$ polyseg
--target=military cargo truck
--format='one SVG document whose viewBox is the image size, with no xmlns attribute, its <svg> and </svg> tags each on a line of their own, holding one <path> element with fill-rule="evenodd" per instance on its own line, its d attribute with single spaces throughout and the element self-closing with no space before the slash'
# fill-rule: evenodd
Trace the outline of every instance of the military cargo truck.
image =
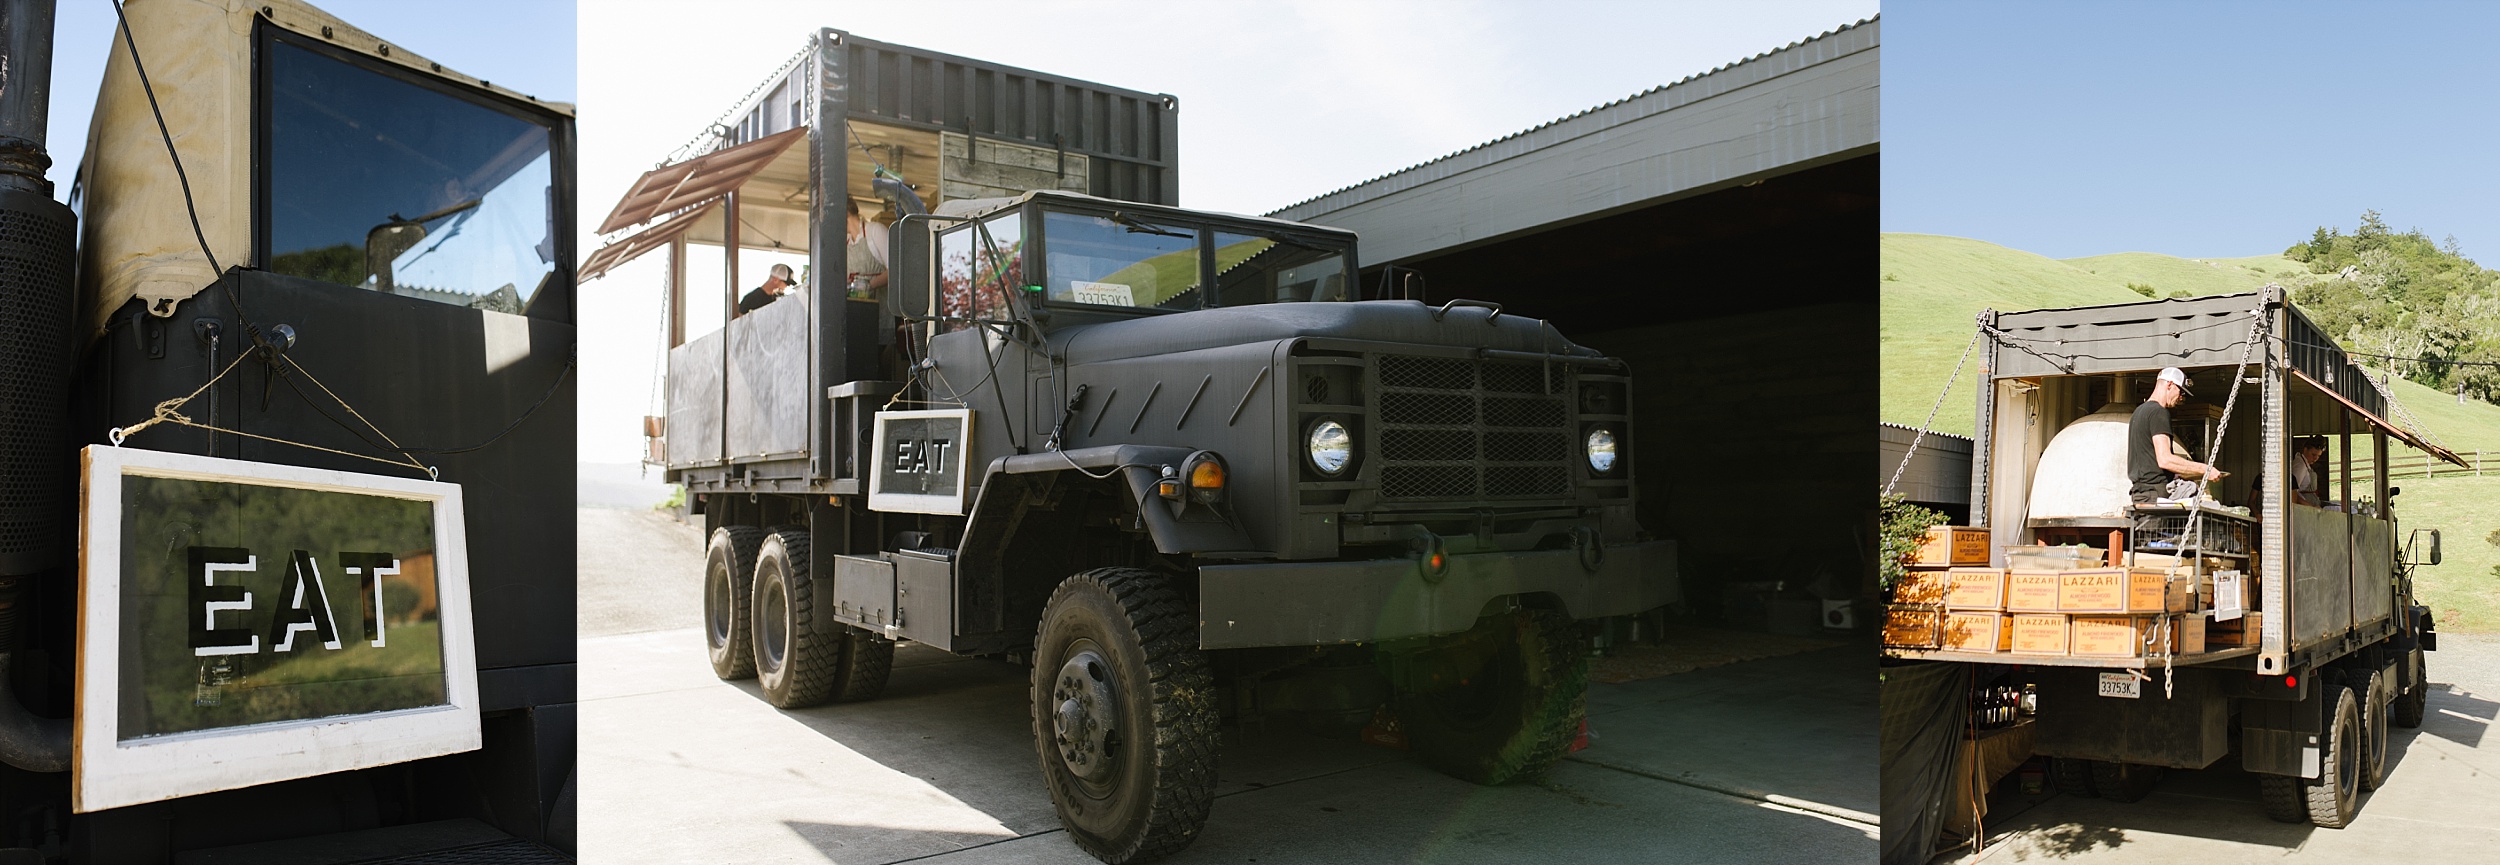
<svg viewBox="0 0 2500 865">
<path fill-rule="evenodd" d="M 783 708 L 874 698 L 885 685 L 897 641 L 1030 664 L 1034 747 L 1059 816 L 1078 845 L 1105 862 L 1141 861 L 1185 847 L 1207 819 L 1215 783 L 1218 720 L 1331 688 L 1261 688 L 1290 676 L 1317 676 L 1355 696 L 1299 704 L 1366 720 L 1386 700 L 1421 758 L 1462 779 L 1495 784 L 1539 772 L 1565 754 L 1583 729 L 1588 619 L 1645 612 L 1675 599 L 1674 548 L 1634 522 L 1627 369 L 1537 320 L 1484 302 L 1365 299 L 1354 235 L 1327 227 L 1175 208 L 1177 100 L 821 31 L 797 60 L 714 127 L 715 135 L 642 178 L 619 204 L 590 274 L 648 251 L 670 250 L 673 321 L 683 322 L 687 243 L 803 254 L 802 291 L 725 317 L 725 329 L 686 342 L 672 323 L 664 416 L 650 419 L 654 458 L 687 490 L 709 538 L 704 588 L 710 663 L 722 679 L 756 676 L 766 699 Z M 854 205 L 891 228 L 882 288 L 854 275 L 872 269 L 833 214 Z M 725 255 L 724 308 L 748 286 Z"/>
<path fill-rule="evenodd" d="M 1980 314 L 1985 349 L 1972 477 L 1972 513 L 1991 543 L 1986 565 L 1956 571 L 1938 615 L 1945 624 L 1927 645 L 1892 649 L 1895 656 L 1984 665 L 2036 690 L 2036 753 L 2052 756 L 2056 784 L 2065 792 L 2131 802 L 2148 794 L 2163 768 L 2204 769 L 2238 751 L 2240 766 L 2260 777 L 2265 812 L 2274 819 L 2340 829 L 2353 818 L 2360 791 L 2377 787 L 2386 772 L 2388 724 L 2419 726 L 2426 701 L 2425 654 L 2436 648 L 2435 617 L 2414 593 L 2414 568 L 2440 562 L 2438 530 L 2404 528 L 2386 466 L 2391 445 L 2407 446 L 2462 466 L 2457 455 L 2395 419 L 2402 407 L 2276 286 L 2260 292 L 2078 308 Z M 2184 369 L 2193 393 L 2170 411 L 2172 442 L 2225 473 L 2193 500 L 2133 503 L 2126 478 L 2127 420 L 2165 366 Z M 2294 441 L 2313 438 L 2326 448 L 2313 499 L 2292 483 Z M 1923 614 L 1920 605 L 1895 605 L 1895 623 Z M 1994 621 L 2012 628 L 2002 638 L 1973 636 Z"/>
</svg>

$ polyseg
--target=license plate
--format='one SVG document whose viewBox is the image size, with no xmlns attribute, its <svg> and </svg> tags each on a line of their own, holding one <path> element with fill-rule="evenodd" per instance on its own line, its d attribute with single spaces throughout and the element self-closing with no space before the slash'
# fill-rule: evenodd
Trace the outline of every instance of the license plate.
<svg viewBox="0 0 2500 865">
<path fill-rule="evenodd" d="M 2099 674 L 2098 690 L 2099 696 L 2135 699 L 2142 696 L 2142 680 L 2129 672 L 2103 672 Z"/>
</svg>

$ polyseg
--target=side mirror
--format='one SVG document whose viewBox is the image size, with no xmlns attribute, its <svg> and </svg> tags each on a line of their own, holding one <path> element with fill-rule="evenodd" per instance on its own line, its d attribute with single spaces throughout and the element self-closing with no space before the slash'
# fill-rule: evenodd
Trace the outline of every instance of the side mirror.
<svg viewBox="0 0 2500 865">
<path fill-rule="evenodd" d="M 2391 501 L 2401 493 L 2402 488 L 2399 486 L 2391 486 L 2388 491 L 2387 498 Z"/>
<path fill-rule="evenodd" d="M 930 314 L 934 293 L 934 223 L 927 215 L 913 214 L 905 216 L 889 227 L 888 283 L 882 295 L 883 313 L 891 317 Z"/>
<path fill-rule="evenodd" d="M 2408 565 L 2439 565 L 2442 560 L 2440 529 L 2415 529 L 2408 540 L 2406 559 Z M 2428 546 L 2426 551 L 2422 546 L 2423 537 L 2428 534 Z"/>
</svg>

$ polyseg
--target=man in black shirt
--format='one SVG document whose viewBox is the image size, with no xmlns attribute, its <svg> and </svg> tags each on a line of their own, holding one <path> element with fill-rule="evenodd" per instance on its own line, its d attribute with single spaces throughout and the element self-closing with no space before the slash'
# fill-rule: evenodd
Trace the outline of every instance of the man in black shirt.
<svg viewBox="0 0 2500 865">
<path fill-rule="evenodd" d="M 774 264 L 771 268 L 769 277 L 762 285 L 751 291 L 740 300 L 737 306 L 740 315 L 752 312 L 776 301 L 790 283 L 793 273 L 787 264 Z"/>
<path fill-rule="evenodd" d="M 2187 499 L 2197 495 L 2198 483 L 2177 476 L 2191 473 L 2207 481 L 2218 479 L 2222 475 L 2209 464 L 2196 462 L 2174 454 L 2172 449 L 2170 408 L 2176 406 L 2189 392 L 2189 379 L 2180 368 L 2169 367 L 2159 373 L 2151 398 L 2136 408 L 2129 421 L 2128 442 L 2128 473 L 2131 484 L 2130 497 L 2135 504 L 2151 504 L 2160 499 Z"/>
</svg>

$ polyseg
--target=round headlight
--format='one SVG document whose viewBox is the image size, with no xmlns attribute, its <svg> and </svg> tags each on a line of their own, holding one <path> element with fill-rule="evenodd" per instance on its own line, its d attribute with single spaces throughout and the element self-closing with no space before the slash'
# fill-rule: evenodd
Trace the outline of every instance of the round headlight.
<svg viewBox="0 0 2500 865">
<path fill-rule="evenodd" d="M 1345 426 L 1335 420 L 1323 420 L 1313 425 L 1309 431 L 1306 443 L 1308 457 L 1313 467 L 1323 475 L 1334 476 L 1342 473 L 1351 462 L 1353 443 L 1350 433 Z"/>
<path fill-rule="evenodd" d="M 1588 461 L 1591 468 L 1595 473 L 1603 474 L 1611 471 L 1617 461 L 1617 440 L 1615 435 L 1610 429 L 1598 428 L 1589 433 L 1585 442 L 1585 447 Z"/>
</svg>

